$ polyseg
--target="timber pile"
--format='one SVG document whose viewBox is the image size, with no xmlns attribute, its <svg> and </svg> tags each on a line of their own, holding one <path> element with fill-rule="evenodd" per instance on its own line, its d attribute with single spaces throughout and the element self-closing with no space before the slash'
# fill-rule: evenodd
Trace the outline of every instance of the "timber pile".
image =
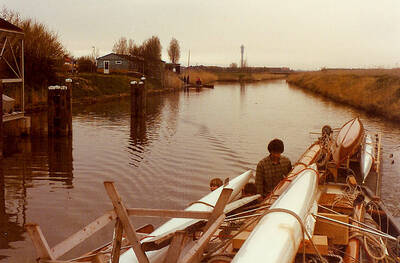
<svg viewBox="0 0 400 263">
<path fill-rule="evenodd" d="M 35 247 L 38 262 L 43 263 L 89 262 L 94 262 L 101 263 L 110 262 L 114 263 L 119 262 L 120 254 L 130 248 L 132 248 L 139 262 L 150 262 L 145 251 L 157 250 L 164 247 L 169 246 L 164 262 L 192 262 L 202 256 L 205 248 L 212 236 L 219 228 L 226 217 L 224 211 L 233 190 L 228 188 L 224 188 L 212 212 L 154 209 L 126 208 L 122 200 L 115 187 L 113 182 L 104 182 L 105 188 L 114 208 L 113 210 L 107 212 L 79 231 L 53 247 L 50 247 L 43 234 L 40 227 L 36 224 L 27 224 L 26 227 Z M 140 241 L 155 229 L 150 225 L 135 229 L 129 216 L 138 216 L 176 218 L 192 218 L 204 220 L 188 227 L 184 230 L 169 233 L 142 243 Z M 113 221 L 115 221 L 113 241 L 78 258 L 60 262 L 59 258 Z M 197 241 L 193 241 L 193 237 L 197 237 Z"/>
</svg>

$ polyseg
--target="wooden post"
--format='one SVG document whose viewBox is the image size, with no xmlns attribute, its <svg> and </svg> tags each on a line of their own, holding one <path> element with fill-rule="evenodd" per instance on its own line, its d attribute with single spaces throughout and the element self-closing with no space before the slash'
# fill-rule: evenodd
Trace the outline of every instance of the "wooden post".
<svg viewBox="0 0 400 263">
<path fill-rule="evenodd" d="M 219 217 L 224 211 L 224 209 L 229 200 L 230 197 L 233 191 L 233 189 L 229 188 L 223 188 L 223 189 L 211 214 L 205 227 L 204 228 L 204 232 L 206 232 L 210 227 Z"/>
<path fill-rule="evenodd" d="M 121 245 L 122 242 L 123 228 L 121 221 L 117 218 L 114 231 L 113 243 L 112 247 L 111 258 L 111 263 L 118 263 L 119 261 Z"/>
<path fill-rule="evenodd" d="M 146 113 L 146 91 L 147 93 L 146 86 L 146 80 L 143 76 L 139 82 L 133 81 L 130 83 L 131 89 L 131 113 L 132 117 L 144 117 Z"/>
<path fill-rule="evenodd" d="M 53 260 L 57 259 L 51 254 L 50 248 L 46 240 L 45 239 L 43 234 L 39 226 L 35 224 L 26 224 L 26 228 L 29 235 L 32 240 L 34 245 L 39 259 L 48 259 Z"/>
<path fill-rule="evenodd" d="M 70 87 L 64 86 L 50 86 L 48 89 L 48 134 L 51 136 L 72 136 L 72 119 L 71 92 L 71 83 L 69 80 L 66 84 Z"/>
<path fill-rule="evenodd" d="M 66 116 L 67 126 L 68 132 L 67 130 L 68 136 L 72 136 L 72 79 L 67 79 L 65 80 L 67 89 L 66 92 Z"/>
<path fill-rule="evenodd" d="M 167 252 L 167 256 L 165 258 L 164 263 L 173 263 L 177 262 L 180 256 L 184 243 L 186 236 L 186 232 L 184 231 L 176 231 L 174 236 L 169 247 Z"/>
<path fill-rule="evenodd" d="M 148 263 L 149 261 L 146 255 L 142 249 L 141 244 L 136 234 L 135 229 L 131 223 L 126 208 L 123 203 L 117 191 L 116 190 L 113 182 L 104 182 L 105 187 L 108 195 L 112 202 L 115 211 L 118 217 L 121 222 L 126 233 L 128 239 L 132 246 L 139 263 Z"/>
<path fill-rule="evenodd" d="M 3 93 L 3 85 L 1 79 L 0 81 L 0 161 L 3 157 L 3 101 L 2 97 Z"/>
</svg>

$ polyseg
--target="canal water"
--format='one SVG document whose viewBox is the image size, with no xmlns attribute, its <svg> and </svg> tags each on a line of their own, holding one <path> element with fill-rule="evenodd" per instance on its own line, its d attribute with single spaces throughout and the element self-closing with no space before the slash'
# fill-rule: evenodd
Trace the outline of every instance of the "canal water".
<svg viewBox="0 0 400 263">
<path fill-rule="evenodd" d="M 117 189 L 128 207 L 181 209 L 209 192 L 208 182 L 212 177 L 232 178 L 249 169 L 255 169 L 257 162 L 266 155 L 267 142 L 274 138 L 281 138 L 285 143 L 285 154 L 294 162 L 317 137 L 313 132 L 318 132 L 325 123 L 337 129 L 349 119 L 359 116 L 368 130 L 383 133 L 383 165 L 382 196 L 387 206 L 395 214 L 399 213 L 400 185 L 398 172 L 400 167 L 400 125 L 382 119 L 330 101 L 297 88 L 288 86 L 284 80 L 246 84 L 233 83 L 216 85 L 214 89 L 205 89 L 200 91 L 180 92 L 148 98 L 146 120 L 131 120 L 129 99 L 73 108 L 73 139 L 51 139 L 39 135 L 45 128 L 46 115 L 40 114 L 32 115 L 35 137 L 6 141 L 5 146 L 6 154 L 1 166 L 0 187 L 0 262 L 34 262 L 35 254 L 33 246 L 24 228 L 27 223 L 38 223 L 51 247 L 53 246 L 112 208 L 103 186 L 103 181 L 114 181 Z M 98 246 L 111 238 L 112 224 L 67 255 L 73 257 Z M 138 227 L 146 223 L 161 224 L 163 220 L 151 218 L 132 218 L 134 225 Z"/>
</svg>

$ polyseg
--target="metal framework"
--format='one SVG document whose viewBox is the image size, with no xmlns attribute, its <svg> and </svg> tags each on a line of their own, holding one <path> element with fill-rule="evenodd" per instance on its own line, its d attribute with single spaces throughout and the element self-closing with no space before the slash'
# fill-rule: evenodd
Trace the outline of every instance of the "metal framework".
<svg viewBox="0 0 400 263">
<path fill-rule="evenodd" d="M 23 118 L 25 106 L 24 103 L 24 35 L 23 30 L 19 28 L 4 20 L 0 18 L 0 65 L 5 67 L 3 68 L 9 69 L 13 76 L 7 78 L 3 75 L 0 76 L 0 80 L 4 83 L 21 83 L 21 112 Z M 7 118 L 3 118 L 3 122 L 8 120 Z"/>
</svg>

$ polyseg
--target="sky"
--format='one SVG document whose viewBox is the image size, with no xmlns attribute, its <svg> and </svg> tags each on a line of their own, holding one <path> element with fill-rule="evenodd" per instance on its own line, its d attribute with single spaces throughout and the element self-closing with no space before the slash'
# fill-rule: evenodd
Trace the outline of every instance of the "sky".
<svg viewBox="0 0 400 263">
<path fill-rule="evenodd" d="M 58 0 L 0 0 L 0 6 L 20 13 L 23 17 L 32 18 L 47 25 L 49 29 L 57 33 L 66 49 L 76 57 L 90 54 L 94 47 L 103 55 L 110 53 L 115 42 L 122 36 L 133 39 L 137 45 L 154 35 L 159 36 L 163 49 L 162 58 L 168 62 L 167 48 L 172 37 L 177 38 L 181 48 L 181 63 L 187 66 L 190 49 L 190 64 L 228 66 L 234 62 L 240 65 L 240 47 L 243 43 L 245 50 L 245 58 L 249 66 L 288 67 L 295 69 L 346 68 L 400 67 L 400 0 L 392 0 L 249 0 L 245 1 L 233 0 Z"/>
</svg>

